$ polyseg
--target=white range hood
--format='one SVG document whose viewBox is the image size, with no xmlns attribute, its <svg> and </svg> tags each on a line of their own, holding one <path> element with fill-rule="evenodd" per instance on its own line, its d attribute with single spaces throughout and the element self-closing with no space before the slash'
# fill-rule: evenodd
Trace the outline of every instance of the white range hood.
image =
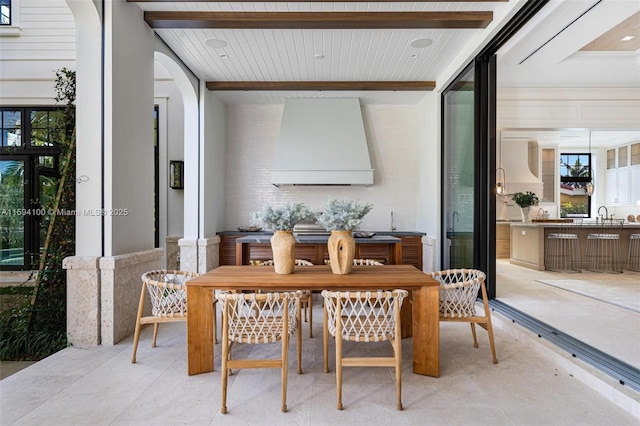
<svg viewBox="0 0 640 426">
<path fill-rule="evenodd" d="M 355 98 L 299 98 L 301 99 L 286 99 L 280 131 L 271 173 L 271 181 L 273 185 L 333 185 L 348 186 L 353 185 L 368 186 L 373 184 L 373 175 L 363 123 L 359 99 Z"/>
<path fill-rule="evenodd" d="M 501 166 L 505 171 L 505 185 L 507 196 L 516 192 L 524 192 L 529 191 L 534 192 L 542 201 L 543 189 L 543 182 L 530 171 L 528 156 L 529 150 L 528 145 L 531 140 L 524 138 L 512 138 L 508 137 L 502 137 L 501 146 Z"/>
</svg>

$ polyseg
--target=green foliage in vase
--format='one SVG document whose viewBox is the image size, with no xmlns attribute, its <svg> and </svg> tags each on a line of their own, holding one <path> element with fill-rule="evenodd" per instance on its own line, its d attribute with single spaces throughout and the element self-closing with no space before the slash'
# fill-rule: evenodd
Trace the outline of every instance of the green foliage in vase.
<svg viewBox="0 0 640 426">
<path fill-rule="evenodd" d="M 517 192 L 513 194 L 513 200 L 520 208 L 529 207 L 535 205 L 539 202 L 539 200 L 536 194 L 530 191 L 524 192 Z"/>
<path fill-rule="evenodd" d="M 330 199 L 324 207 L 324 209 L 316 214 L 315 218 L 317 223 L 329 231 L 351 231 L 355 230 L 365 216 L 372 208 L 372 204 L 366 203 L 362 204 L 358 201 L 354 201 Z"/>
<path fill-rule="evenodd" d="M 313 216 L 308 207 L 302 203 L 287 203 L 285 206 L 274 208 L 266 204 L 262 209 L 252 213 L 252 224 L 266 229 L 272 231 L 288 231 L 293 230 L 294 225 L 299 221 L 310 218 Z"/>
</svg>

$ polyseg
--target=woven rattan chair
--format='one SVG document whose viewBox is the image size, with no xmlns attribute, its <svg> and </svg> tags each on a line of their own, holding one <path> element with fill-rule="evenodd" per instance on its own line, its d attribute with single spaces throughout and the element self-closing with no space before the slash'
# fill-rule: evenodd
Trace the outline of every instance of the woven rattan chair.
<svg viewBox="0 0 640 426">
<path fill-rule="evenodd" d="M 300 300 L 301 304 L 301 309 L 304 309 L 304 321 L 309 323 L 309 337 L 313 339 L 313 305 L 312 290 L 302 290 L 302 296 Z M 295 259 L 295 266 L 313 266 L 312 262 L 302 259 Z M 258 264 L 261 266 L 273 266 L 273 260 L 269 259 Z"/>
<path fill-rule="evenodd" d="M 368 266 L 381 266 L 384 264 L 374 259 L 354 259 L 353 264 L 355 266 L 365 265 Z"/>
<path fill-rule="evenodd" d="M 146 324 L 154 324 L 152 347 L 156 347 L 159 324 L 163 322 L 186 321 L 187 317 L 186 290 L 185 282 L 198 276 L 196 273 L 180 271 L 155 270 L 147 272 L 142 275 L 142 287 L 139 304 L 134 335 L 133 350 L 131 362 L 135 364 L 137 349 L 141 327 Z M 152 307 L 150 316 L 144 316 L 145 294 L 149 294 Z M 214 335 L 216 337 L 216 316 L 214 311 L 213 321 Z M 215 310 L 215 300 L 213 308 Z"/>
<path fill-rule="evenodd" d="M 432 272 L 432 277 L 439 282 L 439 321 L 470 322 L 474 343 L 474 347 L 478 347 L 475 324 L 487 329 L 492 356 L 493 363 L 497 364 L 497 360 L 487 294 L 485 284 L 485 275 L 482 271 L 471 269 L 456 269 L 436 272 Z M 480 290 L 484 308 L 484 316 L 476 315 L 475 304 Z"/>
<path fill-rule="evenodd" d="M 298 374 L 302 374 L 301 363 L 301 347 L 302 337 L 299 326 L 300 318 L 300 303 L 301 291 L 294 292 L 266 293 L 220 293 L 216 297 L 222 304 L 222 399 L 221 411 L 223 414 L 227 413 L 227 383 L 230 370 L 234 368 L 280 368 L 282 383 L 282 411 L 287 412 L 286 400 L 289 338 L 292 333 L 297 332 L 297 352 Z M 234 343 L 255 344 L 270 343 L 281 342 L 281 356 L 277 359 L 231 359 L 231 350 Z"/>
<path fill-rule="evenodd" d="M 407 290 L 338 292 L 325 290 L 321 292 L 324 299 L 325 335 L 329 333 L 335 337 L 336 359 L 337 409 L 342 410 L 342 367 L 350 366 L 394 367 L 396 376 L 397 409 L 402 411 L 401 388 L 401 373 L 402 369 L 400 312 L 403 299 L 408 296 Z M 342 340 L 357 342 L 375 342 L 388 340 L 393 347 L 394 357 L 343 357 L 342 346 Z M 325 345 L 325 372 L 328 372 L 327 351 Z"/>
</svg>

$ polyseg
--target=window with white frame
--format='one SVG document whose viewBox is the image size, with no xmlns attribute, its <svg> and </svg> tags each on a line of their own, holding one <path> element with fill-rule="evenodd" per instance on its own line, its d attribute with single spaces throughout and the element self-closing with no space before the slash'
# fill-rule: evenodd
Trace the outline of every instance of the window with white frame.
<svg viewBox="0 0 640 426">
<path fill-rule="evenodd" d="M 0 0 L 0 36 L 20 36 L 22 33 L 22 29 L 20 26 L 20 0 Z"/>
</svg>

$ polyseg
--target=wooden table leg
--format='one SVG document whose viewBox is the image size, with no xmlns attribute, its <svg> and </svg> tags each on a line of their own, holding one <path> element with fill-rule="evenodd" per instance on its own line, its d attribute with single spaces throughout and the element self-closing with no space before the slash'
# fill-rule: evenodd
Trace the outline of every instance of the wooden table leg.
<svg viewBox="0 0 640 426">
<path fill-rule="evenodd" d="M 214 361 L 213 357 L 214 349 L 213 317 L 214 313 L 213 300 L 213 290 L 210 288 L 187 285 L 187 340 L 188 374 L 192 375 L 214 371 Z"/>
<path fill-rule="evenodd" d="M 413 291 L 413 316 L 412 320 L 413 328 L 413 373 L 424 375 L 435 377 L 439 377 L 439 306 L 438 286 L 429 286 Z"/>
</svg>

